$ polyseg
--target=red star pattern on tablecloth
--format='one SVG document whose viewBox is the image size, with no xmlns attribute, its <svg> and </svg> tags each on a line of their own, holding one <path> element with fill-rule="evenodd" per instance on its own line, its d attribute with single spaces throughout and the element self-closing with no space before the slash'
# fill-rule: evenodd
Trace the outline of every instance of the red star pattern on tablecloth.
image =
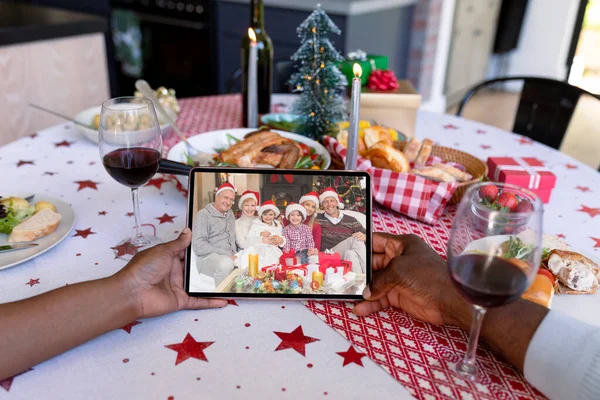
<svg viewBox="0 0 600 400">
<path fill-rule="evenodd" d="M 100 216 L 104 216 L 107 215 L 107 211 L 102 211 L 98 212 L 99 217 Z"/>
<path fill-rule="evenodd" d="M 175 364 L 175 366 L 186 360 L 192 358 L 209 362 L 204 353 L 204 350 L 215 342 L 199 342 L 194 339 L 188 332 L 186 336 L 183 341 L 184 342 L 164 346 L 168 348 L 177 352 L 177 358 Z"/>
<path fill-rule="evenodd" d="M 273 331 L 282 341 L 275 350 L 276 351 L 287 349 L 293 349 L 305 357 L 305 348 L 307 344 L 321 340 L 316 338 L 315 338 L 304 335 L 301 324 L 290 333 Z"/>
<path fill-rule="evenodd" d="M 576 169 L 579 167 L 576 165 L 570 164 L 566 164 L 566 168 L 569 169 Z"/>
<path fill-rule="evenodd" d="M 135 214 L 132 212 L 128 212 L 124 215 L 128 217 L 133 217 Z"/>
<path fill-rule="evenodd" d="M 481 147 L 481 148 L 485 150 L 489 149 L 492 147 L 489 145 L 483 144 L 479 146 Z"/>
<path fill-rule="evenodd" d="M 460 128 L 459 127 L 452 124 L 447 124 L 442 127 L 445 129 L 451 129 L 455 130 Z"/>
<path fill-rule="evenodd" d="M 160 221 L 160 225 L 161 224 L 169 222 L 171 223 L 175 222 L 172 220 L 177 216 L 169 216 L 169 215 L 165 213 L 164 215 L 160 217 L 155 217 Z"/>
<path fill-rule="evenodd" d="M 127 240 L 127 241 L 114 247 L 111 247 L 111 249 L 116 251 L 116 256 L 115 258 L 121 257 L 125 255 L 134 255 L 138 253 L 138 251 L 137 247 L 132 244 L 131 241 Z"/>
<path fill-rule="evenodd" d="M 10 389 L 12 385 L 14 378 L 15 378 L 23 374 L 32 370 L 34 369 L 30 368 L 29 369 L 10 377 L 0 381 L 0 386 L 8 392 Z"/>
<path fill-rule="evenodd" d="M 566 239 L 566 236 L 565 235 L 561 233 L 562 234 L 557 234 L 556 237 L 562 239 Z"/>
<path fill-rule="evenodd" d="M 524 137 L 522 137 L 518 139 L 518 142 L 522 145 L 529 144 L 529 145 L 533 144 L 533 141 L 531 139 Z"/>
<path fill-rule="evenodd" d="M 133 327 L 142 323 L 142 321 L 138 321 L 136 320 L 120 328 L 121 329 L 125 331 L 129 334 L 130 334 Z"/>
<path fill-rule="evenodd" d="M 61 141 L 63 142 L 55 143 L 55 147 L 69 147 L 76 142 L 70 142 L 66 140 Z"/>
<path fill-rule="evenodd" d="M 239 306 L 235 300 L 231 299 L 226 301 L 228 302 L 227 303 L 228 305 Z"/>
<path fill-rule="evenodd" d="M 479 134 L 485 134 L 486 132 L 486 131 L 481 129 L 477 129 L 476 133 Z"/>
<path fill-rule="evenodd" d="M 351 344 L 347 351 L 343 352 L 336 352 L 336 355 L 337 354 L 344 358 L 343 364 L 342 366 L 344 367 L 349 364 L 351 363 L 355 363 L 360 366 L 365 367 L 364 366 L 361 359 L 366 356 L 366 355 L 367 354 L 356 351 L 354 347 Z"/>
<path fill-rule="evenodd" d="M 144 186 L 154 186 L 158 189 L 160 189 L 162 188 L 162 184 L 168 182 L 168 180 L 164 178 L 160 177 L 160 178 L 149 179 L 151 180 Z"/>
<path fill-rule="evenodd" d="M 600 238 L 590 237 L 594 242 L 595 240 L 595 245 L 592 247 L 596 248 L 600 248 Z"/>
<path fill-rule="evenodd" d="M 95 189 L 93 190 L 98 190 L 97 185 L 101 182 L 96 182 L 89 180 L 86 180 L 82 181 L 75 181 L 74 183 L 78 184 L 79 186 L 77 190 L 78 191 L 80 191 L 86 188 Z"/>
<path fill-rule="evenodd" d="M 30 135 L 28 136 L 33 139 L 39 136 L 38 135 L 37 133 L 33 133 Z"/>
<path fill-rule="evenodd" d="M 582 208 L 578 210 L 577 211 L 586 213 L 590 215 L 590 217 L 594 218 L 595 216 L 600 215 L 600 208 L 594 208 L 588 207 L 584 205 L 581 205 Z"/>
<path fill-rule="evenodd" d="M 92 229 L 91 227 L 83 230 L 80 230 L 76 229 L 76 234 L 72 236 L 75 237 L 81 237 L 84 239 L 86 239 L 89 235 L 96 234 L 96 232 L 92 232 L 91 229 Z"/>
<path fill-rule="evenodd" d="M 59 173 L 55 172 L 46 171 L 43 175 L 53 176 Z"/>
<path fill-rule="evenodd" d="M 585 193 L 585 192 L 589 192 L 591 191 L 589 187 L 581 186 L 576 186 L 575 190 L 579 190 Z"/>
<path fill-rule="evenodd" d="M 33 160 L 19 160 L 17 164 L 15 165 L 18 167 L 20 167 L 24 165 L 35 165 Z"/>
<path fill-rule="evenodd" d="M 30 278 L 29 282 L 24 283 L 27 285 L 31 285 L 29 286 L 32 287 L 37 284 L 40 284 L 40 278 L 34 279 Z"/>
</svg>

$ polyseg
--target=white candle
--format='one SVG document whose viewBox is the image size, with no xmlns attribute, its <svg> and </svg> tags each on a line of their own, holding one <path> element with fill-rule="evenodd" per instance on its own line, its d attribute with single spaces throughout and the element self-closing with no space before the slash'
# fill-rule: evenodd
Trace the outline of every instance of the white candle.
<svg viewBox="0 0 600 400">
<path fill-rule="evenodd" d="M 258 115 L 257 82 L 257 44 L 255 32 L 252 28 L 248 28 L 248 33 L 250 40 L 248 67 L 248 83 L 247 88 L 248 92 L 247 99 L 247 112 L 248 128 L 258 128 Z"/>
<path fill-rule="evenodd" d="M 345 169 L 348 170 L 356 170 L 357 166 L 358 137 L 360 110 L 361 81 L 362 69 L 358 63 L 354 63 L 353 70 L 355 76 L 352 81 L 350 118 L 348 136 L 348 144 L 346 156 Z"/>
</svg>

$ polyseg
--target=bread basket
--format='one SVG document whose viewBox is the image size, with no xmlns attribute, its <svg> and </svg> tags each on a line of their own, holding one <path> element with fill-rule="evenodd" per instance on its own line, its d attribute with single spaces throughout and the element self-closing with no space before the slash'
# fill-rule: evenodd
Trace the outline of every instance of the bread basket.
<svg viewBox="0 0 600 400">
<path fill-rule="evenodd" d="M 470 181 L 458 183 L 457 187 L 448 203 L 451 204 L 458 204 L 469 186 L 475 183 L 480 182 L 488 175 L 488 168 L 486 163 L 471 154 L 455 149 L 437 145 L 433 145 L 431 155 L 440 158 L 446 162 L 451 162 L 461 164 L 469 174 L 473 177 Z M 332 155 L 332 169 L 344 169 L 344 165 L 339 157 Z M 402 151 L 406 143 L 403 141 L 396 141 L 393 146 Z"/>
<path fill-rule="evenodd" d="M 451 162 L 460 164 L 464 167 L 466 172 L 470 174 L 473 178 L 469 181 L 459 183 L 448 204 L 458 204 L 469 186 L 475 183 L 480 182 L 488 175 L 488 168 L 486 163 L 471 154 L 455 149 L 437 145 L 433 145 L 432 148 L 431 156 L 439 157 L 446 162 Z M 394 142 L 394 146 L 398 149 L 402 151 L 406 142 L 402 141 Z"/>
</svg>

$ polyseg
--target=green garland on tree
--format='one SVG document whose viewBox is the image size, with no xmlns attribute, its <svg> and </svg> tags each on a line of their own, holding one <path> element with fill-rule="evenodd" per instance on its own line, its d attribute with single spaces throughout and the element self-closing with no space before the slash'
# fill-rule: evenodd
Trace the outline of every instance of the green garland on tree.
<svg viewBox="0 0 600 400">
<path fill-rule="evenodd" d="M 293 104 L 293 113 L 299 115 L 302 119 L 301 134 L 313 138 L 320 138 L 329 133 L 334 122 L 347 119 L 346 107 L 344 93 L 348 81 L 335 64 L 344 59 L 333 45 L 327 36 L 330 32 L 338 35 L 342 32 L 319 5 L 311 14 L 297 29 L 302 44 L 291 59 L 298 63 L 298 71 L 291 76 L 290 82 L 295 92 L 301 92 L 301 97 Z"/>
</svg>

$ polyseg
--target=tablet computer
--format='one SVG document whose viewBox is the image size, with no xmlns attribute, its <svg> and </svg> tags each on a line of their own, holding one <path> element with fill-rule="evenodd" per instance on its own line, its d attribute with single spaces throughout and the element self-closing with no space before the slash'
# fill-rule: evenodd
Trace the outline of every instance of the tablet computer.
<svg viewBox="0 0 600 400">
<path fill-rule="evenodd" d="M 286 170 L 198 167 L 190 171 L 187 222 L 192 232 L 192 245 L 187 249 L 185 271 L 185 289 L 188 295 L 202 297 L 273 299 L 316 299 L 361 300 L 364 287 L 371 281 L 371 180 L 368 173 L 359 171 Z"/>
</svg>

